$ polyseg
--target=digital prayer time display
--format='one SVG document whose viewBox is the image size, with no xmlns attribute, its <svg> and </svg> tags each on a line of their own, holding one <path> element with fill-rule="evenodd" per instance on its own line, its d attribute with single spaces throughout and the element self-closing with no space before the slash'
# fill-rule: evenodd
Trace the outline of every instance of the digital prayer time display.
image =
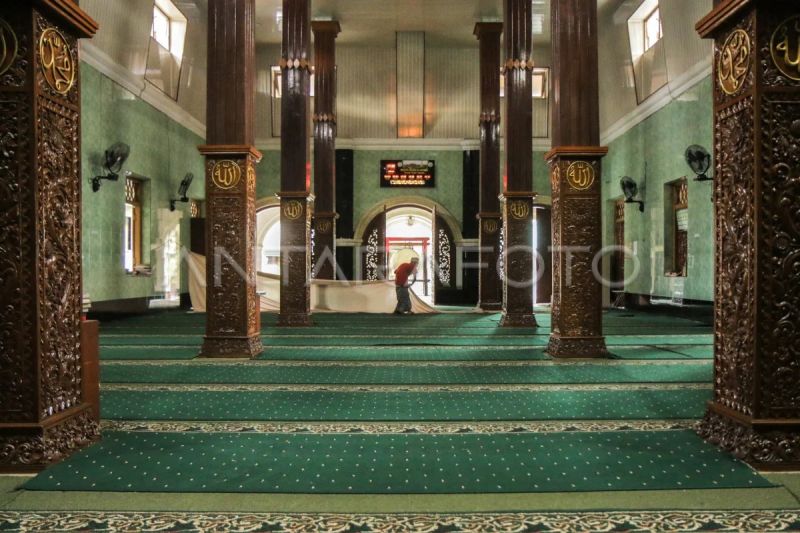
<svg viewBox="0 0 800 533">
<path fill-rule="evenodd" d="M 435 185 L 435 162 L 430 160 L 381 160 L 381 187 L 422 187 L 433 188 Z"/>
</svg>

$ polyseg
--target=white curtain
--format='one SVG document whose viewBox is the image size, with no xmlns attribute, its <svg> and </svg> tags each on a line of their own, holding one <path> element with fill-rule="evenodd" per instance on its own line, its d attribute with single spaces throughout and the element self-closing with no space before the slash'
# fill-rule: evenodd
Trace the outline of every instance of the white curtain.
<svg viewBox="0 0 800 533">
<path fill-rule="evenodd" d="M 374 313 L 392 313 L 396 305 L 395 287 L 393 281 L 347 281 L 313 280 L 311 287 L 311 306 L 313 312 Z M 194 311 L 206 312 L 206 276 L 205 257 L 191 252 L 188 256 L 189 266 L 189 290 Z M 280 276 L 259 273 L 257 279 L 257 290 L 260 295 L 261 311 L 275 312 L 279 311 L 280 293 Z M 437 312 L 433 308 L 417 296 L 411 289 L 412 312 L 420 314 Z"/>
</svg>

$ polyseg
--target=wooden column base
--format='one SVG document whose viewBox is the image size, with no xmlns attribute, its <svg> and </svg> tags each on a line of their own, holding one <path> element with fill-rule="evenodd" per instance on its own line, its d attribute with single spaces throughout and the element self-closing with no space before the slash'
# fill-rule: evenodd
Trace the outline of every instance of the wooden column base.
<svg viewBox="0 0 800 533">
<path fill-rule="evenodd" d="M 724 449 L 756 469 L 774 471 L 800 470 L 800 419 L 757 419 L 738 413 L 712 401 L 708 405 L 708 409 L 704 418 L 697 428 L 698 434 L 708 442 Z"/>
<path fill-rule="evenodd" d="M 37 472 L 64 459 L 76 451 L 100 439 L 99 426 L 93 415 L 92 406 L 86 402 L 37 423 L 0 423 L 0 473 L 14 473 Z"/>
<path fill-rule="evenodd" d="M 204 337 L 204 344 L 198 357 L 205 358 L 254 358 L 260 354 L 263 350 L 262 342 L 259 334 L 246 337 L 222 337 L 224 336 L 212 337 L 208 336 Z"/>
<path fill-rule="evenodd" d="M 533 328 L 538 327 L 538 324 L 533 313 L 514 313 L 504 312 L 499 324 L 502 327 L 524 327 Z"/>
<path fill-rule="evenodd" d="M 606 347 L 604 337 L 569 337 L 556 334 L 551 334 L 546 352 L 550 356 L 556 358 L 604 358 L 610 355 Z"/>
<path fill-rule="evenodd" d="M 278 327 L 310 327 L 314 325 L 311 315 L 306 313 L 280 313 L 277 324 Z"/>
</svg>

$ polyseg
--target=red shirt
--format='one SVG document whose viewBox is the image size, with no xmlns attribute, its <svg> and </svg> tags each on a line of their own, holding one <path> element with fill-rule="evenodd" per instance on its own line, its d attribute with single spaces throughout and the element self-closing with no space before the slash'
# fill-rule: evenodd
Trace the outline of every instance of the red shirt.
<svg viewBox="0 0 800 533">
<path fill-rule="evenodd" d="M 409 276 L 413 273 L 416 268 L 414 264 L 409 262 L 400 265 L 395 271 L 395 282 L 396 286 L 405 286 L 408 280 Z"/>
</svg>

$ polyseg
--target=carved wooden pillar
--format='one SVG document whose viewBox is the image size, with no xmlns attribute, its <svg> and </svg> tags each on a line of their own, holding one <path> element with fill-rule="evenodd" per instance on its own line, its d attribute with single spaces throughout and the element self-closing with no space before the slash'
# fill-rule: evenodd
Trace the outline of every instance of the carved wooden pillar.
<svg viewBox="0 0 800 533">
<path fill-rule="evenodd" d="M 504 38 L 506 57 L 503 69 L 505 74 L 506 140 L 506 164 L 501 200 L 501 211 L 503 219 L 504 260 L 503 265 L 503 309 L 502 326 L 523 327 L 536 327 L 536 321 L 533 314 L 533 223 L 533 202 L 536 196 L 532 189 L 532 70 L 535 64 L 532 57 L 531 18 L 531 0 L 504 0 Z"/>
<path fill-rule="evenodd" d="M 602 333 L 602 288 L 594 261 L 601 248 L 601 161 L 608 149 L 599 146 L 599 110 L 596 0 L 560 0 L 552 4 L 553 69 L 554 77 L 553 148 L 546 156 L 551 170 L 553 255 L 552 331 L 547 352 L 554 357 L 602 357 L 608 355 Z"/>
<path fill-rule="evenodd" d="M 100 437 L 91 406 L 83 395 L 80 332 L 82 298 L 81 253 L 80 79 L 79 74 L 78 39 L 94 36 L 98 25 L 71 0 L 2 2 L 0 6 L 0 187 L 0 381 L 0 471 L 31 471 L 43 468 Z"/>
<path fill-rule="evenodd" d="M 715 157 L 714 198 L 716 212 L 715 293 L 715 361 L 714 394 L 699 434 L 760 469 L 797 469 L 800 465 L 800 281 L 800 132 L 800 7 L 795 0 L 731 0 L 718 3 L 712 12 L 696 25 L 700 34 L 715 41 L 714 68 Z"/>
<path fill-rule="evenodd" d="M 315 235 L 314 239 L 315 277 L 319 279 L 335 279 L 336 269 L 336 221 L 338 217 L 335 202 L 335 174 L 336 104 L 336 69 L 335 40 L 341 29 L 338 21 L 313 21 L 311 25 L 314 33 L 315 91 L 314 134 L 314 181 L 315 199 L 314 222 Z"/>
<path fill-rule="evenodd" d="M 254 70 L 255 66 L 254 29 L 254 0 L 217 0 L 209 2 L 208 53 L 207 144 L 199 148 L 206 157 L 206 192 L 207 210 L 206 225 L 207 315 L 206 334 L 201 353 L 201 357 L 254 357 L 263 350 L 260 338 L 260 302 L 256 293 L 255 242 L 255 190 L 256 178 L 255 165 L 262 156 L 254 147 Z"/>
<path fill-rule="evenodd" d="M 479 308 L 488 311 L 498 311 L 502 309 L 503 296 L 501 279 L 498 270 L 502 221 L 499 198 L 500 191 L 500 147 L 499 143 L 500 127 L 500 63 L 502 23 L 476 23 L 474 33 L 480 44 L 480 143 L 480 211 L 478 215 L 479 220 L 480 264 L 484 265 L 479 272 Z"/>
<path fill-rule="evenodd" d="M 313 197 L 310 193 L 310 177 L 308 119 L 308 111 L 311 65 L 309 61 L 310 35 L 310 0 L 283 0 L 282 69 L 281 130 L 281 254 L 281 278 L 279 326 L 311 326 L 310 309 L 310 228 Z"/>
</svg>

